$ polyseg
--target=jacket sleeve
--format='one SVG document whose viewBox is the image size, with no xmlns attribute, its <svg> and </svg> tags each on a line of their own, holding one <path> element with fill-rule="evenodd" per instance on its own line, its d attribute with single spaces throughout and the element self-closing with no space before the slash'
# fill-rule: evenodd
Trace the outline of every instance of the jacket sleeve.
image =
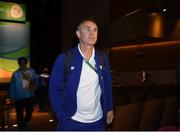
<svg viewBox="0 0 180 132">
<path fill-rule="evenodd" d="M 113 110 L 113 106 L 112 93 L 112 80 L 111 76 L 110 69 L 109 59 L 107 55 L 105 54 L 104 58 L 105 62 L 104 78 L 105 80 L 104 79 L 105 93 L 106 103 L 107 107 L 107 111 L 109 111 Z"/>
<path fill-rule="evenodd" d="M 56 115 L 58 120 L 60 120 L 62 118 L 63 114 L 63 105 L 62 96 L 63 92 L 62 94 L 62 88 L 63 90 L 62 86 L 64 75 L 64 55 L 59 55 L 54 64 L 53 68 L 51 72 L 49 84 L 49 95 L 50 101 L 52 108 Z"/>
</svg>

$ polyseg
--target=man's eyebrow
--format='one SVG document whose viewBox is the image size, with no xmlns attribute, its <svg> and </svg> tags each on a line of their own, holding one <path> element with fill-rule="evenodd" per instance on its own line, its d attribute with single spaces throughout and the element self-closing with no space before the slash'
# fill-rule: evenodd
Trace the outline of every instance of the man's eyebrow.
<svg viewBox="0 0 180 132">
<path fill-rule="evenodd" d="M 90 28 L 90 26 L 86 25 L 84 27 Z"/>
<path fill-rule="evenodd" d="M 85 25 L 84 28 L 91 28 L 91 26 Z M 98 29 L 97 27 L 93 27 L 93 28 Z"/>
</svg>

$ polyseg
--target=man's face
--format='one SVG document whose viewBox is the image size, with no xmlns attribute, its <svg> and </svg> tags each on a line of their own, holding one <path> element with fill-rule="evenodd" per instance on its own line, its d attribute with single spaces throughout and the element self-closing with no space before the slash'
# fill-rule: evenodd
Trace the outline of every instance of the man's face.
<svg viewBox="0 0 180 132">
<path fill-rule="evenodd" d="M 79 26 L 77 31 L 76 32 L 77 36 L 79 39 L 80 43 L 87 45 L 91 45 L 92 46 L 96 43 L 98 34 L 98 30 L 97 26 L 94 22 L 90 21 L 86 21 L 84 22 Z"/>
<path fill-rule="evenodd" d="M 19 62 L 19 66 L 21 70 L 26 70 L 27 67 L 25 66 L 27 65 L 26 61 L 22 60 Z"/>
</svg>

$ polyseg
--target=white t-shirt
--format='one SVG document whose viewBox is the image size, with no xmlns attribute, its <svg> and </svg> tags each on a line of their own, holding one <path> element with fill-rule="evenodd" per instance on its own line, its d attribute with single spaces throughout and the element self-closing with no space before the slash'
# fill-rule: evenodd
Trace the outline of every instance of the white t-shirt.
<svg viewBox="0 0 180 132">
<path fill-rule="evenodd" d="M 101 90 L 97 73 L 87 64 L 83 61 L 81 74 L 80 81 L 77 92 L 77 110 L 75 114 L 75 115 L 72 116 L 72 119 L 77 121 L 85 123 L 89 123 L 97 121 L 102 118 L 103 114 L 103 113 L 100 101 L 101 94 Z M 91 63 L 95 68 L 95 61 L 94 57 L 95 55 L 95 51 L 93 48 L 93 53 L 90 59 L 89 58 L 89 63 Z M 84 57 L 79 47 L 78 45 L 78 47 L 79 51 L 83 57 L 84 59 Z"/>
</svg>

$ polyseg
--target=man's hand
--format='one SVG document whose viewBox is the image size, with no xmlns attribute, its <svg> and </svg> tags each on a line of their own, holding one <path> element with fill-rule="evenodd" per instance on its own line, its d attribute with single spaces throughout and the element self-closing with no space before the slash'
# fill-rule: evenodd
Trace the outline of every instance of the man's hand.
<svg viewBox="0 0 180 132">
<path fill-rule="evenodd" d="M 107 124 L 111 124 L 113 120 L 114 116 L 114 112 L 112 111 L 108 111 L 107 116 L 106 124 L 107 122 Z"/>
</svg>

